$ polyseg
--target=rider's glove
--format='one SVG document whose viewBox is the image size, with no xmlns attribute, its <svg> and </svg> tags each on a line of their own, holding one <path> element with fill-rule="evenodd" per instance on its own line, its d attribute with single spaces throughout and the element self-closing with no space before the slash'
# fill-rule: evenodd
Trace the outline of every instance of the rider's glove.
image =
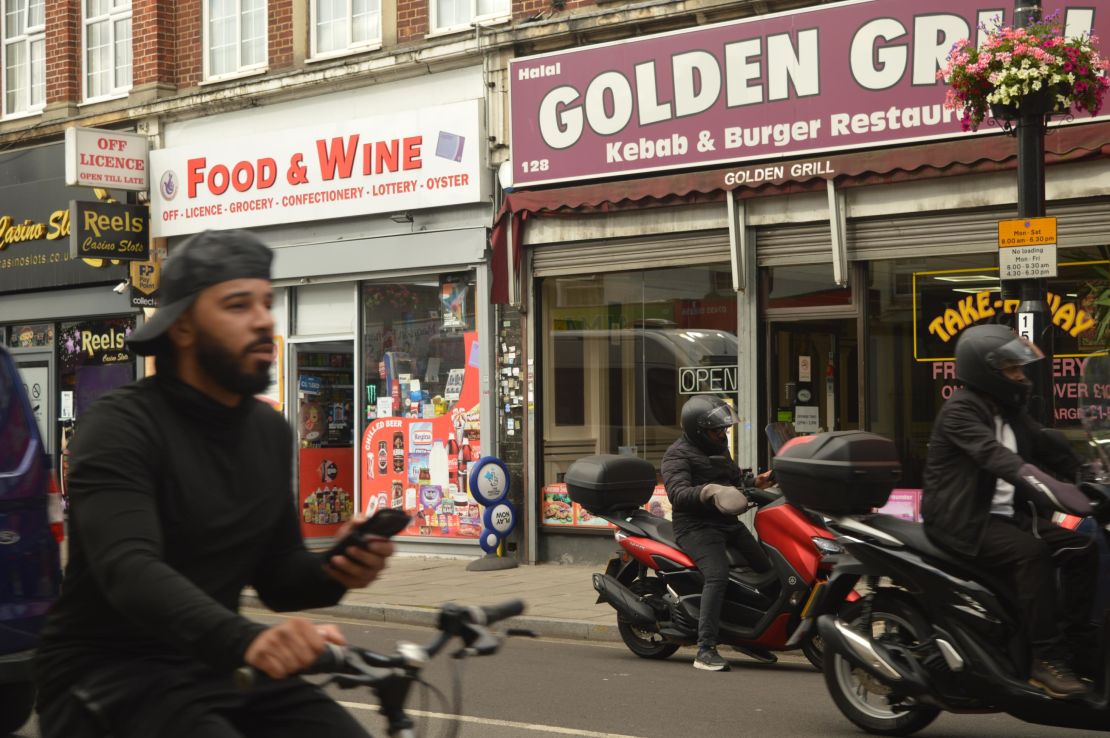
<svg viewBox="0 0 1110 738">
<path fill-rule="evenodd" d="M 1031 499 L 1039 510 L 1046 514 L 1057 511 L 1080 516 L 1091 515 L 1092 509 L 1089 500 L 1075 485 L 1058 480 L 1031 464 L 1024 464 L 1019 471 L 1020 481 L 1014 486 Z"/>
<path fill-rule="evenodd" d="M 722 513 L 728 515 L 739 515 L 747 509 L 748 501 L 746 496 L 738 489 L 731 486 L 716 484 L 707 484 L 702 487 L 700 494 L 701 501 L 706 504 L 712 504 Z"/>
</svg>

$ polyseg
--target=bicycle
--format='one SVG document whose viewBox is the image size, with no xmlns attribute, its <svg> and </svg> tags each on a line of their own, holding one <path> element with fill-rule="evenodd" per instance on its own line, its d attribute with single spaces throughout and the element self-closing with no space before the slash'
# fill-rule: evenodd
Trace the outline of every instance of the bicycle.
<svg viewBox="0 0 1110 738">
<path fill-rule="evenodd" d="M 512 636 L 536 636 L 530 630 L 511 628 L 502 634 L 489 629 L 494 623 L 523 613 L 524 603 L 519 600 L 511 600 L 500 604 L 486 607 L 466 606 L 450 603 L 443 606 L 437 615 L 436 624 L 439 634 L 426 646 L 399 640 L 396 653 L 390 656 L 359 647 L 330 644 L 313 665 L 300 674 L 330 674 L 323 686 L 333 684 L 342 689 L 365 687 L 372 689 L 379 701 L 379 711 L 388 721 L 388 735 L 392 738 L 415 738 L 415 723 L 404 711 L 410 690 L 414 684 L 422 684 L 443 699 L 442 693 L 420 677 L 423 667 L 456 637 L 463 641 L 463 646 L 452 654 L 453 659 L 492 655 L 498 651 L 506 638 Z M 236 670 L 236 682 L 240 689 L 249 689 L 256 683 L 269 677 L 252 667 L 246 666 Z M 456 669 L 453 675 L 453 715 L 458 716 L 461 711 L 461 673 Z M 450 736 L 457 736 L 460 723 L 456 720 Z"/>
</svg>

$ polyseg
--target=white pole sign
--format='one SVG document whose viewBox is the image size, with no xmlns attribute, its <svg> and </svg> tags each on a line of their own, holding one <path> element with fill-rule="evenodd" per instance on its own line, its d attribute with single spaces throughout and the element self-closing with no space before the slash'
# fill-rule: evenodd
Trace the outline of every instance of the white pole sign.
<svg viewBox="0 0 1110 738">
<path fill-rule="evenodd" d="M 65 130 L 66 164 L 66 185 L 137 191 L 149 190 L 148 166 L 149 142 L 145 135 L 92 128 L 71 127 Z"/>
</svg>

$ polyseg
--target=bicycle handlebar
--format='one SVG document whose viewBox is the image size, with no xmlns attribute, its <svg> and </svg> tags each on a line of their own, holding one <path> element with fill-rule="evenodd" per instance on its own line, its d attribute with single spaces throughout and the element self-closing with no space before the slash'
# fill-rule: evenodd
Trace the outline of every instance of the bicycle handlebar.
<svg viewBox="0 0 1110 738">
<path fill-rule="evenodd" d="M 327 673 L 357 675 L 367 687 L 396 675 L 397 668 L 418 673 L 424 662 L 434 656 L 454 637 L 460 638 L 465 646 L 455 656 L 490 655 L 498 650 L 504 637 L 489 631 L 488 626 L 522 613 L 525 608 L 523 601 L 515 599 L 489 606 L 467 606 L 449 603 L 441 607 L 436 620 L 436 627 L 440 632 L 426 647 L 408 646 L 392 656 L 357 647 L 325 643 L 325 649 L 310 666 L 297 673 L 304 675 Z M 265 673 L 248 665 L 235 670 L 234 681 L 240 689 L 249 689 L 261 680 L 268 678 Z"/>
</svg>

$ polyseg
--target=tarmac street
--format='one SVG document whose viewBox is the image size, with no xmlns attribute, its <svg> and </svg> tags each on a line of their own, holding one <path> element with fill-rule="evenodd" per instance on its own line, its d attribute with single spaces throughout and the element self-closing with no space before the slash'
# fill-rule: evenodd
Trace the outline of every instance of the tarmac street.
<svg viewBox="0 0 1110 738">
<path fill-rule="evenodd" d="M 349 593 L 339 607 L 301 613 L 311 619 L 338 623 L 351 643 L 389 653 L 398 640 L 426 643 L 434 636 L 430 626 L 440 605 L 449 600 L 468 605 L 489 605 L 516 597 L 526 600 L 527 611 L 507 623 L 539 632 L 540 639 L 512 638 L 496 656 L 464 661 L 461 738 L 670 738 L 677 736 L 863 736 L 839 714 L 828 695 L 821 675 L 799 655 L 784 654 L 777 665 L 762 665 L 726 648 L 721 653 L 732 663 L 731 673 L 700 672 L 692 668 L 693 649 L 683 649 L 664 662 L 636 658 L 618 640 L 612 608 L 596 604 L 591 582 L 592 566 L 539 565 L 491 572 L 467 572 L 468 560 L 396 555 L 381 578 L 365 591 Z M 925 737 L 990 736 L 1013 738 L 1101 735 L 1029 725 L 1004 715 L 942 716 L 920 735 Z M 443 735 L 452 709 L 418 690 L 410 696 L 411 715 L 423 725 L 426 738 Z M 384 736 L 384 723 L 375 708 L 375 697 L 366 690 L 335 690 L 334 695 L 376 736 Z M 447 695 L 451 695 L 451 667 L 456 663 L 444 652 L 428 666 L 424 677 Z M 244 615 L 272 624 L 287 616 L 268 613 L 251 593 L 244 596 Z M 15 735 L 19 738 L 39 738 L 34 720 Z"/>
</svg>

